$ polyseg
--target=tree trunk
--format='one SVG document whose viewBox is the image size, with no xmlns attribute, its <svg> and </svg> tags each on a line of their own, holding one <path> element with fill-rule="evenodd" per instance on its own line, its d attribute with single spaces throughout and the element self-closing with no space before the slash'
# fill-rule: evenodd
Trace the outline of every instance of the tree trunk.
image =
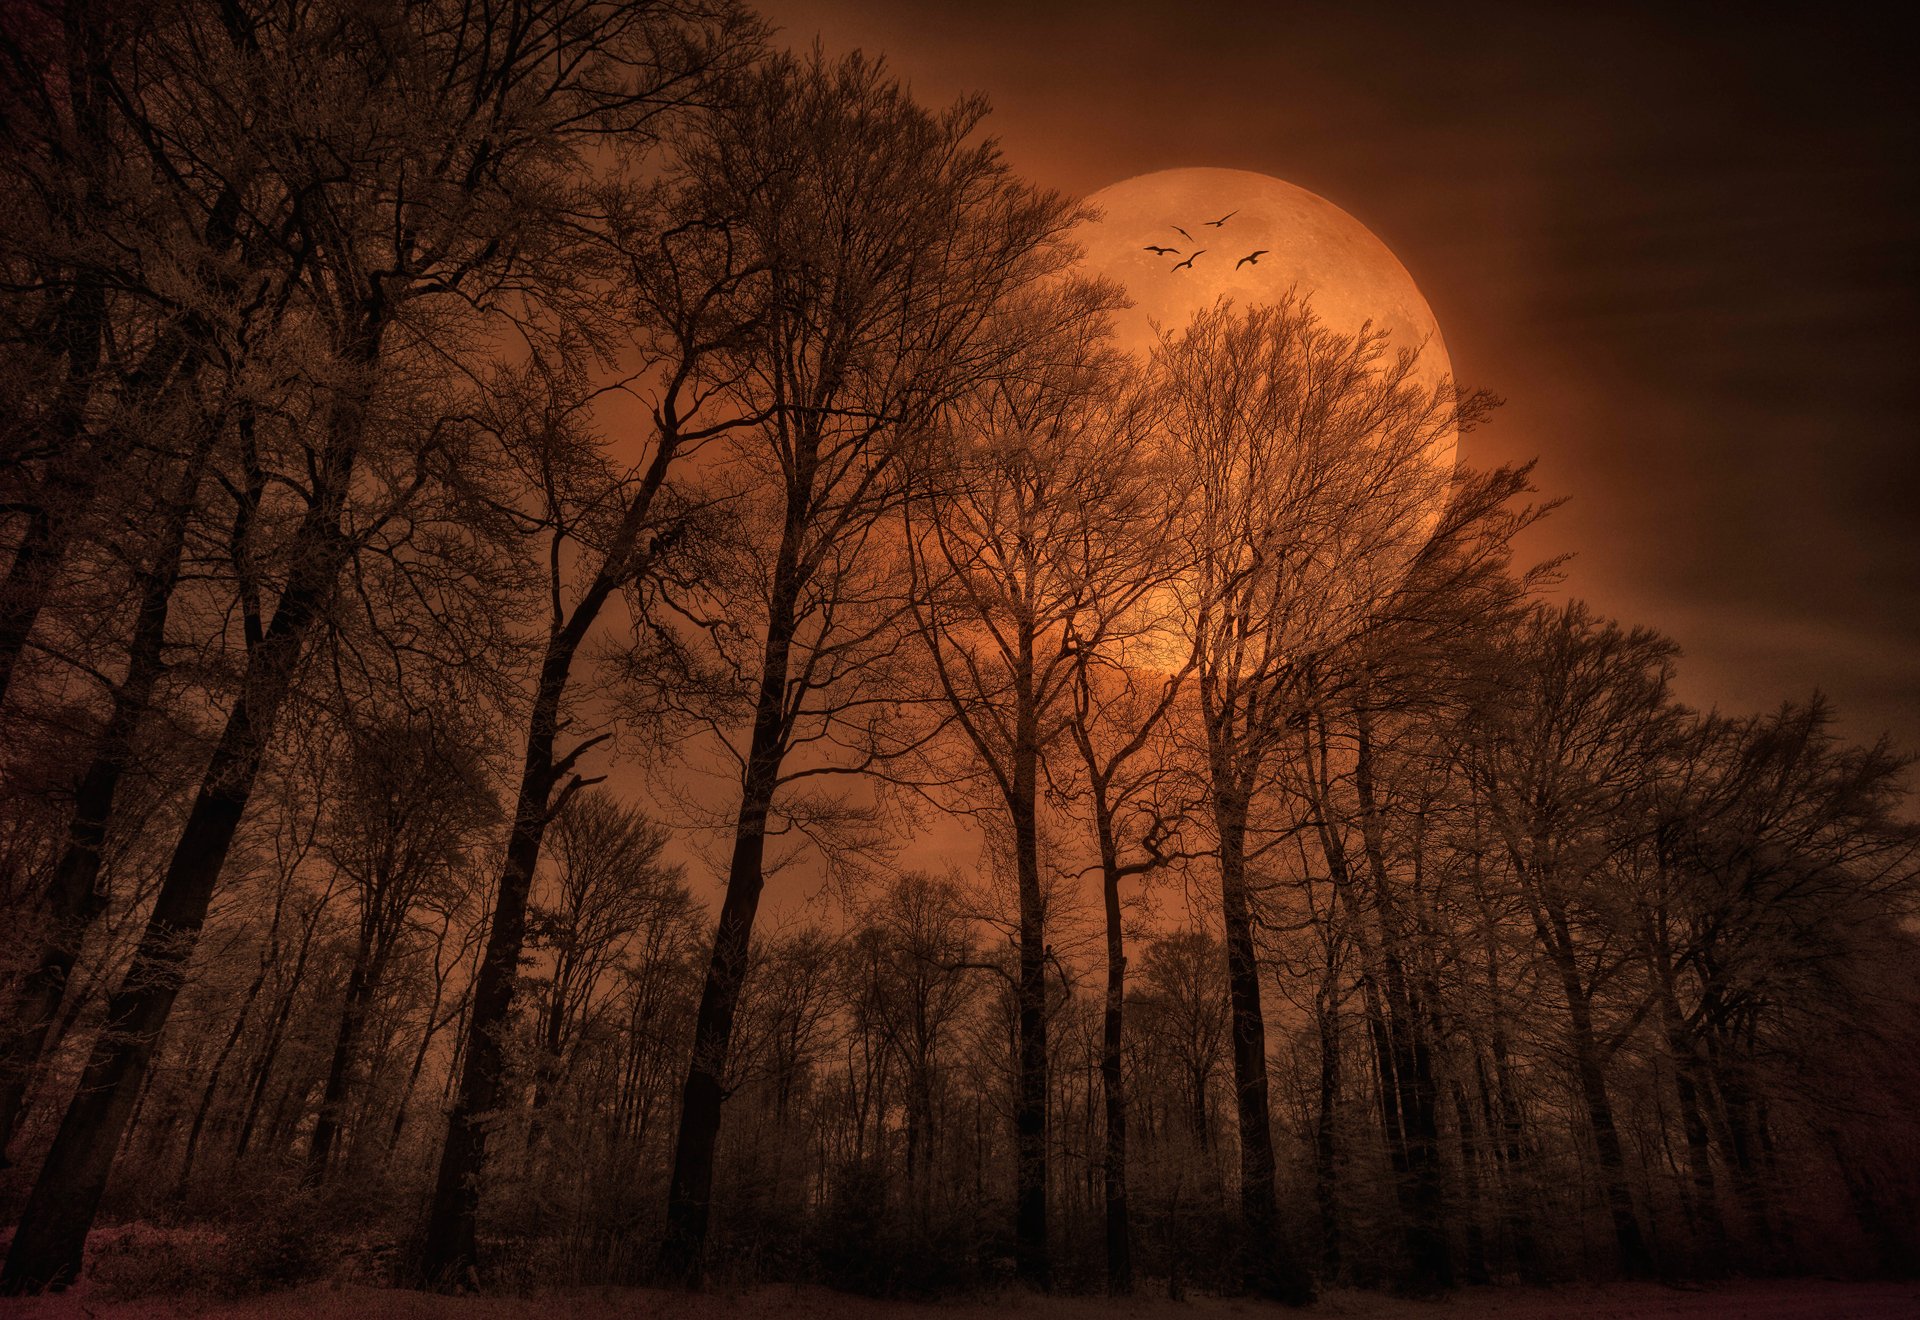
<svg viewBox="0 0 1920 1320">
<path fill-rule="evenodd" d="M 525 938 L 528 897 L 545 832 L 554 814 L 553 790 L 587 743 L 556 762 L 554 754 L 560 727 L 560 710 L 577 650 L 613 591 L 638 577 L 651 553 L 640 555 L 635 547 L 677 452 L 676 414 L 670 399 L 659 415 L 663 425 L 646 472 L 607 545 L 601 567 L 571 613 L 563 621 L 558 612 L 559 580 L 554 580 L 555 610 L 529 721 L 525 754 L 512 827 L 495 896 L 488 939 L 469 994 L 469 1017 L 460 1038 L 459 1083 L 442 1152 L 422 1248 L 419 1277 L 430 1286 L 464 1286 L 476 1280 L 478 1180 L 484 1164 L 488 1125 L 501 1099 L 506 1026 Z"/>
<path fill-rule="evenodd" d="M 1370 716 L 1361 710 L 1355 715 L 1356 751 L 1354 778 L 1363 850 L 1371 880 L 1379 934 L 1379 962 L 1384 1010 L 1384 1040 L 1392 1065 L 1382 1076 L 1396 1088 L 1397 1134 L 1390 1125 L 1389 1135 L 1400 1143 L 1404 1236 L 1409 1268 L 1402 1290 L 1418 1295 L 1432 1295 L 1452 1286 L 1453 1272 L 1444 1220 L 1444 1195 L 1439 1158 L 1437 1092 L 1420 1002 L 1405 965 L 1405 941 L 1394 883 L 1387 867 L 1374 781 Z"/>
<path fill-rule="evenodd" d="M 1119 887 L 1119 865 L 1111 823 L 1105 811 L 1097 808 L 1097 822 L 1102 860 L 1106 939 L 1107 976 L 1100 1069 L 1105 1103 L 1105 1157 L 1104 1184 L 1108 1292 L 1115 1295 L 1130 1293 L 1133 1288 L 1127 1184 L 1127 1115 L 1123 1067 L 1123 1025 L 1126 965 Z"/>
<path fill-rule="evenodd" d="M 746 972 L 753 925 L 763 886 L 766 829 L 785 748 L 785 696 L 798 585 L 793 568 L 797 554 L 798 528 L 790 522 L 782 538 L 751 736 L 727 884 L 695 1020 L 693 1048 L 685 1081 L 668 1198 L 666 1229 L 659 1260 L 661 1277 L 688 1286 L 697 1286 L 704 1272 L 704 1251 L 709 1224 L 715 1155 L 725 1093 L 724 1079 L 735 1016 Z"/>
<path fill-rule="evenodd" d="M 1489 1079 L 1485 1060 L 1476 1048 L 1474 1064 L 1497 1181 L 1498 1222 L 1515 1269 L 1524 1283 L 1535 1284 L 1545 1282 L 1534 1227 L 1532 1161 L 1526 1145 L 1524 1116 L 1510 1055 L 1503 1009 L 1506 997 L 1501 976 L 1501 947 L 1497 926 L 1479 870 L 1470 872 L 1481 923 L 1480 932 L 1487 1004 L 1487 1041 L 1493 1069 Z"/>
<path fill-rule="evenodd" d="M 1458 1135 L 1463 1198 L 1462 1213 L 1465 1232 L 1464 1275 L 1468 1285 L 1484 1285 L 1491 1281 L 1483 1219 L 1481 1176 L 1482 1142 L 1469 1096 L 1464 1084 L 1455 1079 L 1452 1092 Z"/>
<path fill-rule="evenodd" d="M 435 955 L 434 997 L 428 1007 L 420 1039 L 416 1046 L 408 1073 L 396 1106 L 386 1143 L 387 1154 L 391 1156 L 397 1148 L 405 1125 L 411 1099 L 417 1087 L 431 1043 L 447 1019 L 440 1017 L 440 1008 L 445 996 L 448 974 L 440 969 L 439 960 L 452 919 L 449 915 L 444 920 Z"/>
<path fill-rule="evenodd" d="M 190 1127 L 175 1185 L 175 1198 L 184 1196 L 188 1187 L 201 1135 L 229 1058 L 242 1035 L 253 1004 L 265 982 L 270 964 L 269 960 L 263 957 L 256 973 L 249 984 L 241 1005 L 208 1073 Z"/>
<path fill-rule="evenodd" d="M 1482 1067 L 1480 1083 L 1491 1105 L 1497 1095 L 1498 1160 L 1501 1174 L 1500 1212 L 1516 1270 L 1523 1282 L 1536 1285 L 1546 1281 L 1535 1231 L 1533 1159 L 1526 1145 L 1525 1122 L 1503 1025 L 1496 1019 L 1490 1033 L 1490 1048 L 1495 1068 L 1491 1089 Z"/>
<path fill-rule="evenodd" d="M 1049 1148 L 1048 1142 L 1049 1060 L 1046 982 L 1050 949 L 1046 941 L 1044 900 L 1039 872 L 1037 805 L 1040 744 L 1034 690 L 1034 635 L 1029 621 L 1021 627 L 1015 675 L 1015 712 L 1008 808 L 1012 824 L 1019 906 L 1019 959 L 1016 995 L 1018 1019 L 1018 1058 L 1014 1109 L 1016 1158 L 1016 1274 L 1023 1283 L 1036 1290 L 1050 1289 L 1052 1281 L 1048 1236 Z"/>
<path fill-rule="evenodd" d="M 137 367 L 122 380 L 124 395 L 107 421 L 104 437 L 93 435 L 85 424 L 109 331 L 106 281 L 96 273 L 79 275 L 57 321 L 56 335 L 68 366 L 42 423 L 45 447 L 54 457 L 31 506 L 0 591 L 0 707 L 4 706 L 23 653 L 79 521 L 93 504 L 101 478 L 117 467 L 136 439 L 124 422 L 176 396 L 197 374 L 212 327 L 193 309 L 162 330 Z M 104 117 L 116 95 L 108 80 L 109 36 L 85 6 L 69 6 L 64 15 L 70 63 L 64 72 L 81 156 L 104 162 L 116 155 Z M 210 268 L 219 265 L 235 245 L 242 200 L 241 184 L 227 180 L 207 213 L 201 236 Z M 217 277 L 221 293 L 233 293 L 233 281 Z M 228 35 L 239 45 L 249 38 L 232 26 Z"/>
<path fill-rule="evenodd" d="M 364 915 L 340 1015 L 319 1109 L 309 1143 L 303 1181 L 309 1186 L 317 1186 L 325 1180 L 335 1144 L 342 1128 L 341 1114 L 345 1105 L 349 1076 L 369 1001 L 374 987 L 370 917 Z"/>
<path fill-rule="evenodd" d="M 363 418 L 363 405 L 343 400 L 336 406 L 315 499 L 292 539 L 289 577 L 267 632 L 249 654 L 246 674 L 161 884 L 152 912 L 126 977 L 108 1001 L 106 1022 L 25 1208 L 0 1278 L 0 1291 L 17 1294 L 64 1286 L 78 1275 L 86 1236 L 111 1172 L 114 1154 L 192 953 L 221 870 L 252 791 L 262 756 L 308 639 L 352 550 L 342 533 L 342 520 Z M 355 359 L 370 365 L 379 345 L 377 320 Z"/>
<path fill-rule="evenodd" d="M 1720 1070 L 1719 1089 L 1725 1113 L 1724 1121 L 1732 1167 L 1734 1190 L 1745 1215 L 1753 1243 L 1764 1256 L 1772 1256 L 1775 1246 L 1775 1235 L 1762 1165 L 1763 1125 L 1758 1113 L 1758 1106 L 1737 1064 Z"/>
<path fill-rule="evenodd" d="M 73 522 L 90 502 L 101 468 L 84 423 L 87 402 L 94 389 L 105 334 L 106 294 L 100 280 L 88 278 L 77 282 L 56 320 L 55 339 L 68 362 L 64 378 L 49 405 L 44 423 L 46 448 L 52 456 L 47 473 L 32 501 L 4 581 L 0 581 L 0 706 L 4 706 L 18 662 L 48 596 Z"/>
<path fill-rule="evenodd" d="M 1213 804 L 1218 837 L 1236 1092 L 1240 1134 L 1241 1272 L 1245 1286 L 1254 1293 L 1294 1305 L 1308 1305 L 1315 1295 L 1311 1280 L 1279 1236 L 1275 1156 L 1272 1141 L 1264 1020 L 1245 859 L 1247 804 L 1245 796 L 1215 789 Z"/>
<path fill-rule="evenodd" d="M 487 944 L 473 983 L 457 1097 L 449 1115 L 421 1259 L 421 1277 L 429 1286 L 462 1288 L 477 1281 L 476 1217 L 488 1132 L 502 1099 L 506 1026 L 525 936 L 528 897 L 546 827 L 551 819 L 550 799 L 557 776 L 553 753 L 559 725 L 559 708 L 578 641 L 585 626 L 559 629 L 549 643 L 532 712 L 515 812 L 495 900 Z"/>
<path fill-rule="evenodd" d="M 279 996 L 249 1091 L 247 1104 L 235 1143 L 234 1157 L 236 1161 L 245 1157 L 262 1108 L 273 1068 L 290 1019 L 318 925 L 326 904 L 317 903 L 307 919 L 286 985 Z"/>
<path fill-rule="evenodd" d="M 64 845 L 49 888 L 47 932 L 40 956 L 18 991 L 17 1025 L 0 1056 L 0 1167 L 6 1167 L 5 1151 L 17 1129 L 32 1073 L 45 1047 L 86 935 L 105 904 L 96 891 L 104 844 L 118 787 L 134 756 L 134 740 L 164 666 L 163 651 L 171 599 L 180 574 L 186 534 L 213 435 L 207 427 L 191 452 L 148 567 L 139 577 L 139 603 L 129 647 L 127 671 L 115 688 L 108 721 L 77 791 Z"/>
<path fill-rule="evenodd" d="M 1315 1133 L 1315 1200 L 1322 1232 L 1322 1269 L 1328 1279 L 1337 1278 L 1343 1268 L 1337 1194 L 1337 1105 L 1341 1073 L 1340 1038 L 1335 961 L 1330 950 L 1327 970 L 1315 1002 L 1320 1052 Z"/>
<path fill-rule="evenodd" d="M 660 1265 L 662 1277 L 690 1286 L 697 1285 L 704 1270 L 704 1250 L 710 1215 L 715 1152 L 725 1096 L 724 1079 L 734 1020 L 745 975 L 753 925 L 762 888 L 766 822 L 770 804 L 772 770 L 748 776 L 763 783 L 743 794 L 725 894 L 695 1022 L 694 1047 L 684 1085 Z"/>
<path fill-rule="evenodd" d="M 1569 1012 L 1569 1043 L 1589 1128 L 1601 1168 L 1622 1271 L 1629 1278 L 1651 1277 L 1653 1264 L 1633 1206 L 1623 1150 L 1605 1084 L 1604 1065 L 1592 1018 L 1591 1002 L 1579 978 L 1564 915 L 1550 900 L 1541 899 L 1536 919 L 1541 923 L 1555 968 L 1559 973 Z"/>
<path fill-rule="evenodd" d="M 1716 1274 L 1724 1265 L 1726 1241 L 1725 1225 L 1720 1212 L 1711 1152 L 1711 1137 L 1702 1104 L 1705 1080 L 1698 1053 L 1688 1031 L 1680 1008 L 1671 964 L 1666 955 L 1664 940 L 1655 940 L 1662 1026 L 1674 1067 L 1674 1086 L 1688 1153 L 1687 1205 L 1696 1236 L 1697 1268 Z"/>
</svg>

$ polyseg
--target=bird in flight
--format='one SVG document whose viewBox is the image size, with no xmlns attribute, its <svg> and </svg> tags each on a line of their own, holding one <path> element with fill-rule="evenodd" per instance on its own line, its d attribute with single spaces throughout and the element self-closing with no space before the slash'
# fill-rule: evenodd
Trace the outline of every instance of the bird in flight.
<svg viewBox="0 0 1920 1320">
<path fill-rule="evenodd" d="M 1174 224 L 1172 227 L 1185 238 L 1192 242 L 1192 237 L 1190 233 L 1180 226 Z"/>
<path fill-rule="evenodd" d="M 1237 209 L 1227 213 L 1218 219 L 1206 223 L 1214 227 L 1222 227 L 1233 215 L 1237 213 Z"/>
<path fill-rule="evenodd" d="M 1158 255 L 1178 254 L 1178 249 L 1157 245 L 1147 245 L 1142 249 Z"/>
<path fill-rule="evenodd" d="M 1172 270 L 1176 271 L 1180 269 L 1192 266 L 1194 261 L 1198 255 L 1201 255 L 1207 250 L 1201 249 L 1195 252 L 1184 261 L 1175 265 Z"/>
<path fill-rule="evenodd" d="M 1269 250 L 1265 249 L 1261 249 L 1253 252 L 1239 260 L 1236 264 L 1236 270 L 1241 266 L 1248 264 L 1258 264 L 1258 258 L 1262 255 L 1266 254 Z"/>
</svg>

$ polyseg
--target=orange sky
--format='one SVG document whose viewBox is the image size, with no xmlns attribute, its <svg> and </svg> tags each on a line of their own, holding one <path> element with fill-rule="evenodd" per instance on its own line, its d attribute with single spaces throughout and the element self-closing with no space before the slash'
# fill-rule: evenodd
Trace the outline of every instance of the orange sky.
<svg viewBox="0 0 1920 1320">
<path fill-rule="evenodd" d="M 1920 396 L 1920 310 L 1915 301 L 1920 119 L 1897 43 L 1858 13 L 1781 18 L 1755 5 L 1584 6 L 1566 13 L 1533 4 L 1177 3 L 1112 0 L 766 0 L 788 43 L 883 52 L 926 100 L 984 90 L 996 106 L 990 124 L 1018 168 L 1045 185 L 1083 194 L 1131 174 L 1186 164 L 1265 171 L 1320 193 L 1374 228 L 1417 278 L 1440 320 L 1461 379 L 1509 400 L 1495 424 L 1467 441 L 1469 462 L 1538 456 L 1542 490 L 1574 497 L 1534 539 L 1537 553 L 1577 552 L 1567 587 L 1617 616 L 1663 628 L 1683 645 L 1682 696 L 1744 712 L 1824 687 L 1855 738 L 1890 730 L 1904 747 L 1920 749 Z"/>
</svg>

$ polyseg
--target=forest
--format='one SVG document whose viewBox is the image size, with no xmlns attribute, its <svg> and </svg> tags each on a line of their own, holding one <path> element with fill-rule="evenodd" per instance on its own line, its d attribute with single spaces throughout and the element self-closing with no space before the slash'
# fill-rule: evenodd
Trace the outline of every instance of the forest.
<svg viewBox="0 0 1920 1320">
<path fill-rule="evenodd" d="M 729 0 L 23 0 L 0 7 L 0 543 L 0 1224 L 11 1225 L 0 1291 L 37 1294 L 116 1267 L 113 1226 L 189 1227 L 218 1245 L 148 1287 L 280 1288 L 331 1275 L 457 1292 L 571 1284 L 796 1281 L 897 1298 L 1033 1291 L 1251 1295 L 1301 1305 L 1333 1285 L 1432 1297 L 1464 1284 L 1909 1272 L 1920 1257 L 1920 843 L 1901 749 L 1850 742 L 1817 692 L 1753 715 L 1691 708 L 1675 694 L 1676 645 L 1567 596 L 1559 561 L 1528 558 L 1557 501 L 1524 467 L 1454 467 L 1453 436 L 1499 421 L 1491 394 L 1418 380 L 1419 347 L 1322 324 L 1308 296 L 1206 310 L 1139 359 L 1111 342 L 1121 290 L 1075 272 L 1078 202 L 1022 179 L 986 132 L 984 100 L 926 106 L 877 57 L 787 51 L 766 21 Z"/>
</svg>

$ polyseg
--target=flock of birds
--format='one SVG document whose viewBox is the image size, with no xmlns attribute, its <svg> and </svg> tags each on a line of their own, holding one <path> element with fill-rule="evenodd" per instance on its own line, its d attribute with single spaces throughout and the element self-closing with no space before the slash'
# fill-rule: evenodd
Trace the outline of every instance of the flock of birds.
<svg viewBox="0 0 1920 1320">
<path fill-rule="evenodd" d="M 1204 248 L 1195 249 L 1189 254 L 1183 253 L 1181 249 L 1150 243 L 1142 249 L 1158 256 L 1172 255 L 1186 258 L 1170 268 L 1176 272 L 1193 266 L 1195 260 L 1209 250 Z M 1247 264 L 1257 265 L 1260 257 L 1268 253 L 1270 249 L 1258 249 L 1239 259 L 1235 266 L 1235 271 Z M 1237 208 L 1217 219 L 1203 222 L 1207 226 L 1220 229 L 1237 213 Z M 1195 241 L 1191 233 L 1181 226 L 1175 224 L 1169 226 L 1191 244 Z"/>
</svg>

